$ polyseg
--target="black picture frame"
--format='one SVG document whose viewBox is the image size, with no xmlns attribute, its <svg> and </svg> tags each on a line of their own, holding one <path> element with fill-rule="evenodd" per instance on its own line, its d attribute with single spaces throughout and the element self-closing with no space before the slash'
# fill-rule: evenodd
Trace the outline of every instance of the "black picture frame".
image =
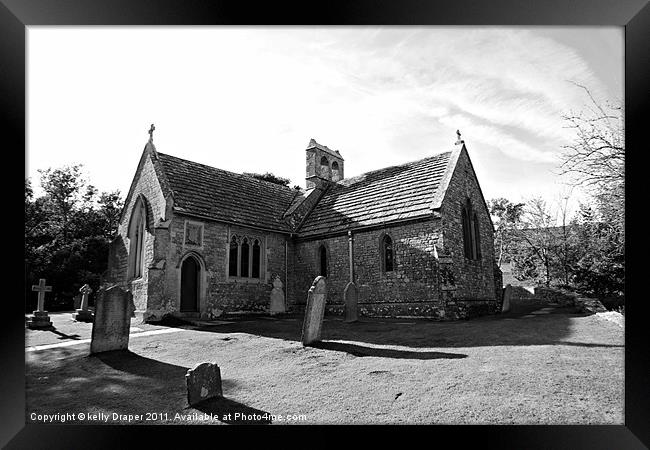
<svg viewBox="0 0 650 450">
<path fill-rule="evenodd" d="M 643 262 L 635 266 L 635 257 L 647 243 L 637 231 L 646 207 L 633 199 L 648 190 L 640 183 L 646 146 L 642 144 L 643 114 L 648 108 L 648 70 L 650 11 L 647 0 L 497 0 L 485 1 L 467 0 L 441 1 L 340 0 L 324 2 L 251 2 L 229 0 L 0 0 L 0 96 L 6 155 L 16 153 L 26 145 L 25 28 L 34 25 L 420 25 L 502 25 L 625 26 L 625 107 L 627 148 L 632 149 L 626 157 L 626 252 L 628 261 L 626 273 L 625 426 L 478 426 L 372 427 L 365 434 L 381 439 L 415 431 L 428 443 L 443 444 L 448 440 L 454 447 L 472 442 L 491 448 L 568 448 L 611 449 L 644 448 L 650 444 L 650 381 L 647 316 L 647 301 L 641 293 Z M 0 444 L 9 448 L 111 448 L 128 445 L 139 435 L 150 445 L 180 436 L 193 446 L 199 437 L 220 444 L 223 434 L 236 435 L 239 443 L 255 435 L 267 441 L 269 432 L 283 438 L 287 427 L 268 427 L 257 434 L 240 427 L 148 427 L 25 424 L 24 372 L 25 366 L 22 291 L 15 295 L 6 294 L 5 303 L 11 310 L 1 329 L 3 350 Z M 307 429 L 311 441 L 340 442 L 337 431 L 325 426 L 314 426 Z M 19 201 L 17 179 L 6 191 L 5 199 Z M 8 169 L 4 178 L 17 175 Z"/>
</svg>

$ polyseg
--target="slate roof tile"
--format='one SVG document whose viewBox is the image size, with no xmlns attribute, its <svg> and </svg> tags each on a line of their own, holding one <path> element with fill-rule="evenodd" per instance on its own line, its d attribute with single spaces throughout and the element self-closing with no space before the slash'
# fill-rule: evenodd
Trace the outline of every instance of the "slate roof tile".
<svg viewBox="0 0 650 450">
<path fill-rule="evenodd" d="M 291 206 L 297 191 L 288 187 L 256 179 L 251 176 L 230 172 L 158 152 L 158 158 L 163 167 L 173 193 L 175 205 L 179 211 L 203 216 L 208 218 L 281 231 L 291 231 L 290 227 L 282 220 L 283 213 Z"/>
<path fill-rule="evenodd" d="M 431 214 L 431 203 L 446 171 L 452 152 L 447 152 L 402 165 L 389 167 L 344 180 L 332 185 L 304 222 L 299 231 L 301 236 L 310 236 L 352 229 L 363 226 L 374 225 L 401 219 L 423 217 Z"/>
</svg>

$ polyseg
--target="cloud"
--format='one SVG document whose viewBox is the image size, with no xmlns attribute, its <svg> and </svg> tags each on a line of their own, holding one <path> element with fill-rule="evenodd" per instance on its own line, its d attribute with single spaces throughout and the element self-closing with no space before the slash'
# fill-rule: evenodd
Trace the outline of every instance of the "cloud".
<svg viewBox="0 0 650 450">
<path fill-rule="evenodd" d="M 162 151 L 234 171 L 269 170 L 302 184 L 304 173 L 303 151 L 310 137 L 343 152 L 349 175 L 419 158 L 451 147 L 458 127 L 471 148 L 487 145 L 511 159 L 533 164 L 550 164 L 570 134 L 563 127 L 561 114 L 584 105 L 584 93 L 566 80 L 573 80 L 589 86 L 596 94 L 605 90 L 580 52 L 532 29 L 484 27 L 344 27 L 98 28 L 64 28 L 30 27 L 28 34 L 28 133 L 30 172 L 39 168 L 90 159 L 86 164 L 100 189 L 128 188 L 136 165 L 150 122 L 156 122 L 156 146 Z"/>
</svg>

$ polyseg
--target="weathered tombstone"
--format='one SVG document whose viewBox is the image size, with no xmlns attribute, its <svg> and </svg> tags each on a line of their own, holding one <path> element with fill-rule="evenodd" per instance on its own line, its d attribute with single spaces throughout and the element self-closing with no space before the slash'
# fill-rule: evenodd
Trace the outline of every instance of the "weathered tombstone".
<svg viewBox="0 0 650 450">
<path fill-rule="evenodd" d="M 325 306 L 327 294 L 327 288 L 324 276 L 318 276 L 314 281 L 308 292 L 307 302 L 304 319 L 301 340 L 304 346 L 320 340 L 322 324 L 325 310 Z"/>
<path fill-rule="evenodd" d="M 510 306 L 510 301 L 512 296 L 513 290 L 512 286 L 509 283 L 505 288 L 504 290 L 502 308 L 502 312 L 507 312 L 510 310 L 511 304 Z"/>
<path fill-rule="evenodd" d="M 73 297 L 73 309 L 76 310 L 81 308 L 82 295 L 80 294 L 78 294 Z"/>
<path fill-rule="evenodd" d="M 82 296 L 80 308 L 73 313 L 72 318 L 77 321 L 84 322 L 93 322 L 93 317 L 92 313 L 88 309 L 88 300 L 89 296 L 93 291 L 88 284 L 84 284 L 80 290 Z"/>
<path fill-rule="evenodd" d="M 131 312 L 132 294 L 115 285 L 99 291 L 96 301 L 95 314 L 95 318 L 92 328 L 90 354 L 115 350 L 124 350 L 128 349 L 129 334 L 131 319 Z"/>
<path fill-rule="evenodd" d="M 355 283 L 349 282 L 346 286 L 344 290 L 345 314 L 344 322 L 356 322 L 358 319 L 358 290 Z"/>
<path fill-rule="evenodd" d="M 204 362 L 187 371 L 185 378 L 187 387 L 188 403 L 191 406 L 213 397 L 222 396 L 222 387 L 220 369 L 218 365 L 212 363 Z"/>
<path fill-rule="evenodd" d="M 38 285 L 32 285 L 32 291 L 38 292 L 38 297 L 37 310 L 33 312 L 33 316 L 28 319 L 27 324 L 28 328 L 33 329 L 40 329 L 52 327 L 52 323 L 49 317 L 48 312 L 44 310 L 45 292 L 52 292 L 52 286 L 46 286 L 46 279 L 40 279 Z"/>
<path fill-rule="evenodd" d="M 280 275 L 276 275 L 273 281 L 273 287 L 270 296 L 270 314 L 273 315 L 285 312 L 285 298 L 283 290 L 283 284 L 279 276 Z"/>
</svg>

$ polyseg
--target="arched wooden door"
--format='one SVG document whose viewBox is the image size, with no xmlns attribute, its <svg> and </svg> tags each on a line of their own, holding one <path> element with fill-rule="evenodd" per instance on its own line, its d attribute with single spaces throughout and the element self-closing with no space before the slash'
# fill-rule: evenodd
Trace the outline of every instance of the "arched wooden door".
<svg viewBox="0 0 650 450">
<path fill-rule="evenodd" d="M 200 265 L 198 261 L 192 256 L 188 256 L 183 262 L 181 269 L 181 293 L 180 312 L 194 312 L 198 311 L 199 287 Z"/>
</svg>

